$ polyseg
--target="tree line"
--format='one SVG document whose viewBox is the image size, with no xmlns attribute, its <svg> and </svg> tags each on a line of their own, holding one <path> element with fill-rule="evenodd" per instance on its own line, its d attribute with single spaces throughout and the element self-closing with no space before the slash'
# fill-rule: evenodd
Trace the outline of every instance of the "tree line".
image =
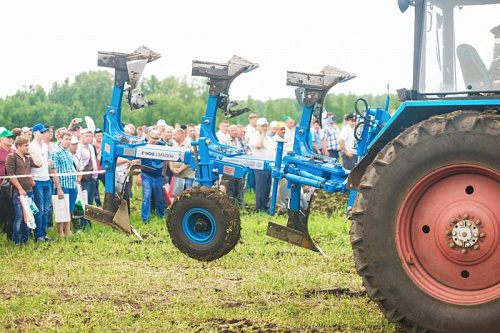
<svg viewBox="0 0 500 333">
<path fill-rule="evenodd" d="M 9 129 L 26 126 L 30 127 L 37 123 L 42 123 L 60 127 L 67 126 L 72 119 L 78 117 L 89 116 L 93 118 L 97 127 L 102 127 L 104 113 L 111 100 L 113 85 L 113 75 L 106 71 L 92 71 L 79 73 L 72 82 L 68 79 L 61 83 L 54 82 L 48 93 L 39 85 L 29 86 L 13 95 L 0 99 L 0 125 Z M 157 104 L 146 108 L 131 111 L 124 97 L 122 108 L 122 119 L 124 123 L 133 123 L 137 126 L 155 124 L 158 119 L 165 119 L 168 124 L 180 123 L 185 124 L 191 123 L 198 124 L 205 111 L 208 94 L 208 87 L 205 80 L 194 78 L 189 79 L 170 77 L 160 80 L 153 75 L 142 79 L 137 90 L 144 93 L 146 99 L 156 100 Z M 285 98 L 262 101 L 254 99 L 249 95 L 246 101 L 238 101 L 240 107 L 247 107 L 260 116 L 265 117 L 270 121 L 282 119 L 286 116 L 290 116 L 299 121 L 301 114 L 301 107 L 294 98 Z M 340 118 L 345 114 L 354 111 L 354 103 L 357 98 L 362 97 L 366 99 L 370 107 L 384 107 L 386 95 L 329 94 L 325 101 L 325 108 Z M 400 105 L 395 95 L 391 95 L 390 111 L 396 109 Z M 246 124 L 246 114 L 229 120 L 233 124 L 239 123 Z"/>
</svg>

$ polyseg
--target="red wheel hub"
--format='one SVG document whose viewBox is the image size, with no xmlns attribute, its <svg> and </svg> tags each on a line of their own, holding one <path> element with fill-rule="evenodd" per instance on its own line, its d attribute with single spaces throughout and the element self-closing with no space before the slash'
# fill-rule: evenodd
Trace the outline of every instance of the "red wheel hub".
<svg viewBox="0 0 500 333">
<path fill-rule="evenodd" d="M 479 165 L 464 164 L 443 167 L 427 175 L 414 185 L 405 197 L 397 219 L 396 234 L 396 242 L 403 266 L 411 278 L 422 290 L 436 298 L 446 302 L 460 304 L 478 304 L 490 301 L 500 296 L 500 251 L 499 247 L 500 233 L 500 173 Z"/>
</svg>

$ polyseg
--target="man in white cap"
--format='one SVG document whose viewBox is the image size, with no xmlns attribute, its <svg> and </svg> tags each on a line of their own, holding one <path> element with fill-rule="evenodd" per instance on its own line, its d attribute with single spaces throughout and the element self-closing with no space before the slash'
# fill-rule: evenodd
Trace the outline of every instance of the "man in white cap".
<svg viewBox="0 0 500 333">
<path fill-rule="evenodd" d="M 163 119 L 161 119 L 157 121 L 156 128 L 162 135 L 164 131 L 166 126 L 167 126 L 166 121 Z"/>
<path fill-rule="evenodd" d="M 30 141 L 32 137 L 32 129 L 27 127 L 23 127 L 22 129 L 23 133 L 23 136 L 27 137 Z"/>
<path fill-rule="evenodd" d="M 78 151 L 78 145 L 80 142 L 76 136 L 72 136 L 71 139 L 69 149 L 76 171 L 79 172 L 83 171 L 83 167 L 81 154 Z M 77 183 L 80 183 L 82 175 L 77 175 Z"/>
<path fill-rule="evenodd" d="M 257 131 L 250 136 L 249 145 L 252 150 L 253 156 L 259 159 L 271 160 L 275 160 L 275 145 L 274 141 L 267 133 L 268 122 L 266 118 L 259 118 L 256 123 Z M 254 170 L 255 176 L 256 207 L 256 211 L 267 211 L 272 179 L 270 170 Z"/>
<path fill-rule="evenodd" d="M 130 127 L 127 125 L 125 125 L 124 128 L 124 133 L 128 135 L 132 135 L 132 133 Z"/>
<path fill-rule="evenodd" d="M 269 125 L 270 130 L 268 134 L 272 139 L 276 134 L 276 125 L 279 123 L 275 120 L 273 120 Z"/>
<path fill-rule="evenodd" d="M 88 198 L 88 204 L 91 205 L 93 204 L 94 195 L 97 181 L 98 174 L 96 173 L 98 169 L 97 166 L 97 153 L 95 148 L 92 144 L 93 136 L 93 132 L 89 129 L 84 129 L 80 131 L 80 143 L 78 149 L 82 159 L 83 171 L 86 172 L 93 172 L 95 173 L 82 175 L 81 182 L 82 190 L 87 190 Z M 88 227 L 92 227 L 91 221 L 81 218 L 83 230 Z"/>
<path fill-rule="evenodd" d="M 339 144 L 341 148 L 342 158 L 342 166 L 347 170 L 352 170 L 357 162 L 357 151 L 355 147 L 356 142 L 354 134 L 354 129 L 357 123 L 356 115 L 353 111 L 345 116 L 345 120 L 347 121 L 347 125 L 342 128 L 339 135 Z"/>
</svg>

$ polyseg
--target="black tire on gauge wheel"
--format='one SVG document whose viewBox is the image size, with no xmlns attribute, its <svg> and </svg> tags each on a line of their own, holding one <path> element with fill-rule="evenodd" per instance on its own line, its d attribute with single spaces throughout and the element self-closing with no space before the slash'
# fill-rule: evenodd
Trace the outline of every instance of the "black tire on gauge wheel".
<svg viewBox="0 0 500 333">
<path fill-rule="evenodd" d="M 403 327 L 407 332 L 500 332 L 500 115 L 470 111 L 457 111 L 449 114 L 428 119 L 408 128 L 385 147 L 367 169 L 362 179 L 352 213 L 351 241 L 357 270 L 369 295 L 378 305 L 387 318 Z"/>
<path fill-rule="evenodd" d="M 241 224 L 238 210 L 230 198 L 218 190 L 208 187 L 199 186 L 191 188 L 184 191 L 175 199 L 169 210 L 166 222 L 173 244 L 182 252 L 192 258 L 202 261 L 211 261 L 220 258 L 232 250 L 240 239 Z"/>
</svg>

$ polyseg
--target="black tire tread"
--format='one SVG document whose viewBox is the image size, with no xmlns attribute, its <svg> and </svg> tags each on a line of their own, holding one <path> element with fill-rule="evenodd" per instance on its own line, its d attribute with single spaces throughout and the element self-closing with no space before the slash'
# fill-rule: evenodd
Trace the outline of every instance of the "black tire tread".
<svg viewBox="0 0 500 333">
<path fill-rule="evenodd" d="M 369 205 L 370 193 L 387 166 L 396 158 L 401 150 L 410 148 L 417 143 L 426 140 L 432 140 L 453 131 L 474 132 L 481 132 L 500 137 L 500 116 L 495 113 L 479 112 L 472 110 L 461 110 L 442 116 L 433 117 L 423 121 L 407 129 L 386 145 L 367 169 L 361 180 L 360 189 L 356 197 L 352 213 L 353 220 L 350 235 L 354 255 L 356 270 L 362 278 L 363 284 L 370 298 L 377 303 L 386 318 L 397 324 L 406 332 L 432 332 L 429 328 L 424 327 L 419 323 L 409 319 L 398 309 L 397 304 L 392 304 L 383 293 L 382 289 L 372 283 L 372 275 L 369 262 L 365 259 L 365 247 L 370 246 L 364 242 L 364 224 L 370 222 L 365 220 L 365 208 Z"/>
<path fill-rule="evenodd" d="M 169 233 L 172 235 L 173 225 L 172 213 L 175 212 L 176 208 L 183 199 L 198 196 L 208 198 L 216 205 L 222 208 L 224 214 L 227 218 L 229 226 L 223 246 L 206 256 L 201 256 L 188 251 L 182 246 L 181 246 L 176 238 L 172 236 L 172 243 L 183 253 L 194 259 L 201 261 L 212 261 L 220 258 L 230 252 L 236 245 L 240 239 L 241 231 L 241 225 L 239 211 L 230 198 L 219 190 L 211 187 L 203 186 L 198 186 L 187 189 L 178 195 L 170 207 L 166 222 Z"/>
</svg>

